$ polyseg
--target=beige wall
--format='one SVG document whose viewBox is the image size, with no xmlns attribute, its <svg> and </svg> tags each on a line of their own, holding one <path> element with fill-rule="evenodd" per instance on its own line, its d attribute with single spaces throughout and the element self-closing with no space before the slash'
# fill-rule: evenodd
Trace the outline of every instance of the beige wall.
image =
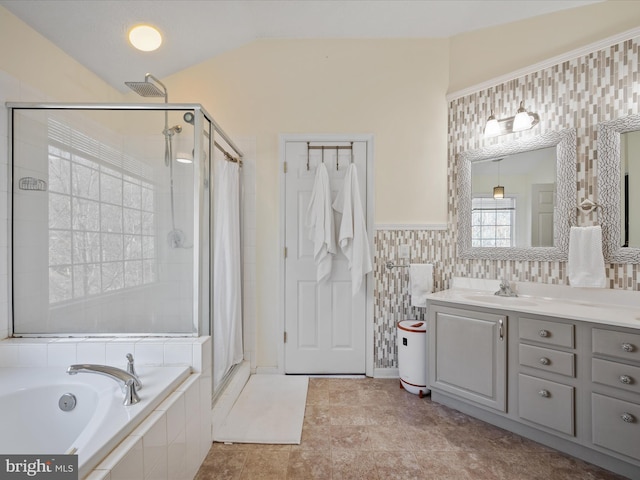
<svg viewBox="0 0 640 480">
<path fill-rule="evenodd" d="M 21 92 L 21 98 L 11 98 L 10 101 L 44 101 L 85 102 L 122 102 L 122 95 L 116 90 L 23 22 L 3 7 L 0 7 L 0 46 L 0 69 L 19 80 L 24 86 Z M 38 94 L 44 95 L 46 98 L 33 98 Z"/>
<path fill-rule="evenodd" d="M 445 98 L 448 82 L 448 40 L 260 40 L 164 79 L 175 102 L 201 102 L 231 136 L 255 136 L 257 145 L 257 303 L 258 366 L 269 367 L 277 365 L 277 346 L 281 333 L 277 331 L 280 293 L 278 282 L 280 229 L 279 221 L 280 175 L 278 144 L 279 133 L 370 133 L 374 135 L 375 163 L 374 173 L 375 223 L 446 224 L 446 151 L 447 107 Z"/>
<path fill-rule="evenodd" d="M 634 28 L 640 26 L 640 1 L 622 0 L 609 0 L 604 2 L 536 17 L 529 19 L 459 35 L 451 38 L 450 54 L 450 81 L 448 91 L 455 92 L 515 71 Z"/>
</svg>

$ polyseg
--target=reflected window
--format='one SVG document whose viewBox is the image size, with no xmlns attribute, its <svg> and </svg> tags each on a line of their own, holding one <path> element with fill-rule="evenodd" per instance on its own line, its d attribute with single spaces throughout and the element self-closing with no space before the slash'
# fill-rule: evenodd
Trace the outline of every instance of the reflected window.
<svg viewBox="0 0 640 480">
<path fill-rule="evenodd" d="M 49 187 L 48 197 L 49 219 L 49 303 L 53 304 L 140 286 L 156 282 L 155 207 L 154 184 L 142 174 L 145 170 L 136 168 L 136 161 L 124 155 L 116 150 L 56 122 L 49 130 L 48 165 Z"/>
<path fill-rule="evenodd" d="M 472 247 L 511 247 L 515 245 L 516 198 L 508 197 L 498 199 L 488 196 L 474 196 L 472 200 Z"/>
</svg>

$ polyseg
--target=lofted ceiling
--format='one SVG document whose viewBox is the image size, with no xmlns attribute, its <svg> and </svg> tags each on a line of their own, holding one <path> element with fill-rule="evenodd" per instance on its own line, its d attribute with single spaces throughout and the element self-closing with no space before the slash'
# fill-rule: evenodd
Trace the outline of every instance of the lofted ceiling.
<svg viewBox="0 0 640 480">
<path fill-rule="evenodd" d="M 0 4 L 115 88 L 125 91 L 124 80 L 142 80 L 147 71 L 161 78 L 258 39 L 267 38 L 420 38 L 450 37 L 458 34 L 570 8 L 582 6 L 603 0 L 303 0 L 0 0 Z M 163 33 L 164 43 L 156 52 L 143 53 L 132 48 L 127 41 L 128 29 L 139 23 L 151 23 Z"/>
</svg>

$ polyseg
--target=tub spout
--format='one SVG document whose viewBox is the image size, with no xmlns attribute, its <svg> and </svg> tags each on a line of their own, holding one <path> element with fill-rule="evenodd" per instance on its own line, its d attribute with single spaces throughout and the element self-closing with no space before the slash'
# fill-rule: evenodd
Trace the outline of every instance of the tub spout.
<svg viewBox="0 0 640 480">
<path fill-rule="evenodd" d="M 121 384 L 125 397 L 123 402 L 125 406 L 133 405 L 139 402 L 139 397 L 136 391 L 139 382 L 136 376 L 131 374 L 124 370 L 112 366 L 91 364 L 76 364 L 68 367 L 67 373 L 73 375 L 80 373 L 91 373 L 100 374 L 111 378 Z"/>
</svg>

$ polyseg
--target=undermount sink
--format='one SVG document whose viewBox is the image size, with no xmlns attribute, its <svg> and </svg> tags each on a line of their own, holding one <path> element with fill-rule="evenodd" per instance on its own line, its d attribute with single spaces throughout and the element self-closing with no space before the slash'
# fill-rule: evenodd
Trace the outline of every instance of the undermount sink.
<svg viewBox="0 0 640 480">
<path fill-rule="evenodd" d="M 490 294 L 485 295 L 465 295 L 465 298 L 472 301 L 487 303 L 498 305 L 529 306 L 534 306 L 539 305 L 535 302 L 521 297 L 501 296 Z"/>
</svg>

